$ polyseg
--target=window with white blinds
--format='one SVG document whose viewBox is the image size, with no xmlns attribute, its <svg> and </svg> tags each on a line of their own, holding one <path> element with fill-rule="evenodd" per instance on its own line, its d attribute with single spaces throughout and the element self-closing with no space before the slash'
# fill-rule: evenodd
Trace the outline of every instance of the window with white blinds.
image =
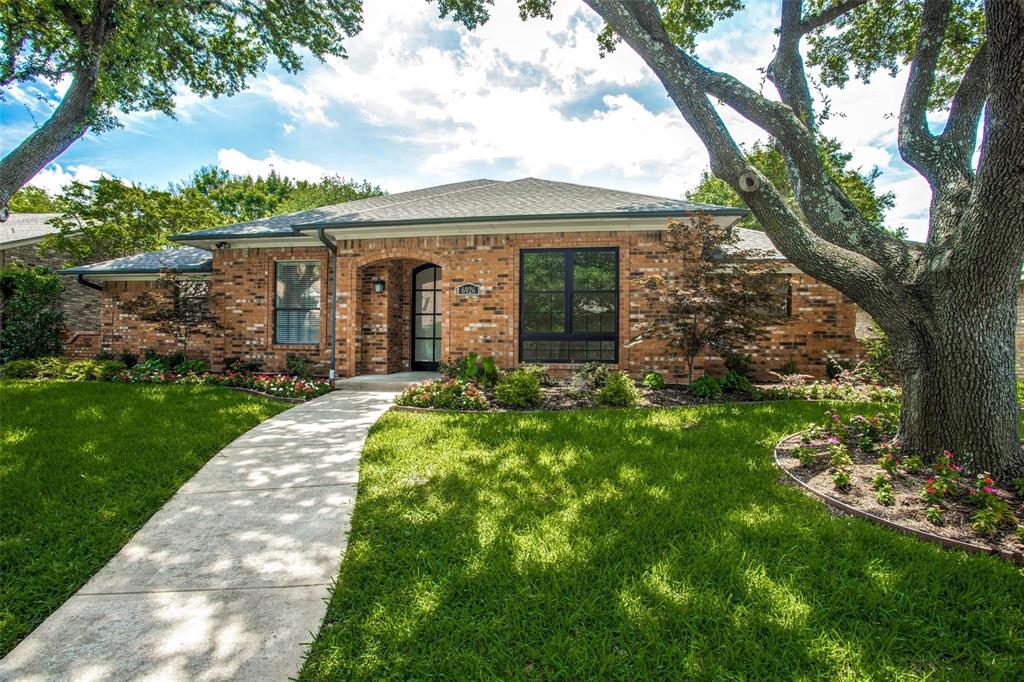
<svg viewBox="0 0 1024 682">
<path fill-rule="evenodd" d="M 275 290 L 275 344 L 318 344 L 320 335 L 320 261 L 278 261 L 276 265 Z"/>
</svg>

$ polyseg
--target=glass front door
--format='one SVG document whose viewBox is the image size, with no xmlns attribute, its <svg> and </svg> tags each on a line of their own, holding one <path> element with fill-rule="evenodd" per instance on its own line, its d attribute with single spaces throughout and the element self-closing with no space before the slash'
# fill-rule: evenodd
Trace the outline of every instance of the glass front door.
<svg viewBox="0 0 1024 682">
<path fill-rule="evenodd" d="M 440 270 L 438 266 L 428 264 L 417 268 L 413 272 L 413 327 L 412 370 L 436 371 L 441 357 L 441 331 Z"/>
</svg>

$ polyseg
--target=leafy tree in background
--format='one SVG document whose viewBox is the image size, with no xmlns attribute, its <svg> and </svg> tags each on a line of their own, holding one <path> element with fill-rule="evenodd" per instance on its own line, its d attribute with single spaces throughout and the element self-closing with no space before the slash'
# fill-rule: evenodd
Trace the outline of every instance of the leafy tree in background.
<svg viewBox="0 0 1024 682">
<path fill-rule="evenodd" d="M 329 176 L 317 182 L 297 181 L 272 171 L 266 177 L 238 176 L 220 168 L 211 166 L 199 169 L 185 182 L 174 187 L 175 191 L 186 197 L 199 196 L 208 200 L 225 218 L 225 222 L 242 222 L 380 195 L 384 193 L 379 187 L 366 181 L 359 182 L 349 181 L 337 176 Z"/>
<path fill-rule="evenodd" d="M 63 351 L 64 316 L 60 306 L 60 298 L 64 287 L 61 278 L 50 270 L 40 266 L 28 268 L 15 264 L 0 270 L 0 364 L 13 360 L 58 355 Z"/>
<path fill-rule="evenodd" d="M 69 266 L 121 257 L 162 248 L 168 244 L 167 235 L 217 226 L 225 222 L 224 218 L 204 197 L 186 196 L 127 184 L 117 179 L 102 178 L 89 185 L 73 182 L 57 200 L 57 210 L 61 215 L 50 222 L 60 230 L 44 238 L 40 244 L 40 252 L 67 255 Z"/>
<path fill-rule="evenodd" d="M 44 190 L 33 186 L 25 186 L 17 191 L 12 197 L 9 204 L 11 212 L 16 213 L 52 213 L 58 210 L 57 200 Z"/>
<path fill-rule="evenodd" d="M 885 213 L 894 206 L 895 197 L 892 192 L 878 193 L 875 182 L 881 173 L 877 168 L 866 174 L 848 167 L 853 155 L 841 150 L 838 141 L 822 136 L 819 140 L 820 152 L 827 165 L 829 176 L 846 194 L 865 220 L 879 228 L 884 229 Z M 757 142 L 746 155 L 747 159 L 785 198 L 792 211 L 799 212 L 800 208 L 787 171 L 784 157 L 778 149 L 771 145 Z M 686 198 L 692 201 L 726 206 L 747 207 L 742 198 L 729 184 L 713 175 L 709 170 L 705 170 L 697 187 L 686 194 Z M 764 231 L 754 214 L 749 214 L 739 222 L 737 226 Z M 897 234 L 905 237 L 902 228 Z"/>
<path fill-rule="evenodd" d="M 768 259 L 768 253 L 739 247 L 739 239 L 735 231 L 718 225 L 705 213 L 687 221 L 674 221 L 668 225 L 668 249 L 680 254 L 683 264 L 677 277 L 666 279 L 659 276 L 641 278 L 637 285 L 651 297 L 647 309 L 664 309 L 669 314 L 646 324 L 630 344 L 634 344 L 650 338 L 661 338 L 680 351 L 687 365 L 688 379 L 692 380 L 695 358 L 706 347 L 723 358 L 753 341 L 771 325 L 786 320 L 785 277 L 779 273 L 779 263 Z"/>
<path fill-rule="evenodd" d="M 257 0 L 242 2 L 119 0 L 21 0 L 0 3 L 0 87 L 43 81 L 54 85 L 67 78 L 71 84 L 50 117 L 0 161 L 0 219 L 5 219 L 12 194 L 90 129 L 98 133 L 118 125 L 115 112 L 158 111 L 173 116 L 176 92 L 183 87 L 201 97 L 235 94 L 245 88 L 249 78 L 263 71 L 273 56 L 288 73 L 301 70 L 304 49 L 320 60 L 328 55 L 345 57 L 344 39 L 361 30 L 362 8 L 360 0 Z"/>
<path fill-rule="evenodd" d="M 708 68 L 695 56 L 696 37 L 743 7 L 741 0 L 629 0 L 583 0 L 607 22 L 598 42 L 605 52 L 623 41 L 645 61 L 707 150 L 712 172 L 740 195 L 775 246 L 801 270 L 845 293 L 874 318 L 891 342 L 903 389 L 899 434 L 905 449 L 932 457 L 945 448 L 972 458 L 970 465 L 1009 481 L 1024 475 L 1014 374 L 1014 329 L 1024 247 L 1024 201 L 1021 162 L 1024 155 L 1024 17 L 1021 0 L 782 0 L 774 38 L 775 52 L 765 71 L 778 99 L 762 94 L 729 74 Z M 808 63 L 825 86 L 844 86 L 852 77 L 867 83 L 880 70 L 893 74 L 907 66 L 907 79 L 898 116 L 898 146 L 902 159 L 928 182 L 931 189 L 928 233 L 924 243 L 912 243 L 877 228 L 832 173 L 819 128 L 822 101 L 812 94 Z M 714 103 L 729 108 L 765 132 L 782 155 L 799 210 L 745 154 Z M 472 28 L 487 19 L 488 0 L 438 0 L 439 10 Z M 551 0 L 518 0 L 521 17 L 550 17 Z M 948 111 L 941 132 L 932 131 L 928 112 Z M 980 154 L 974 161 L 980 131 Z"/>
</svg>

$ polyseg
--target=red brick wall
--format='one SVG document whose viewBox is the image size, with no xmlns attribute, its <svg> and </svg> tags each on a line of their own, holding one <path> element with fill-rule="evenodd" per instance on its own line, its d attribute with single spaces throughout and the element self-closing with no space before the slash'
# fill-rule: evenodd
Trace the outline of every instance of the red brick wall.
<svg viewBox="0 0 1024 682">
<path fill-rule="evenodd" d="M 683 266 L 682 255 L 665 250 L 661 232 L 607 232 L 351 240 L 338 242 L 336 358 L 339 376 L 399 371 L 410 367 L 411 273 L 415 266 L 429 262 L 441 266 L 441 289 L 443 359 L 458 359 L 470 352 L 493 356 L 503 368 L 518 363 L 519 250 L 556 246 L 615 246 L 620 250 L 619 366 L 638 376 L 646 369 L 657 369 L 676 382 L 685 377 L 685 365 L 660 341 L 652 340 L 628 347 L 625 343 L 657 310 L 651 306 L 648 292 L 632 285 L 633 278 L 658 273 L 669 277 Z M 267 371 L 283 371 L 285 354 L 293 352 L 313 358 L 324 372 L 328 365 L 328 253 L 324 247 L 216 250 L 211 284 L 212 306 L 225 328 L 218 337 L 199 340 L 195 351 L 209 356 L 215 365 L 225 358 L 242 356 L 260 361 Z M 801 371 L 822 377 L 827 357 L 857 357 L 861 349 L 855 337 L 856 308 L 848 299 L 804 274 L 792 275 L 793 321 L 770 330 L 762 340 L 750 347 L 759 379 L 793 359 Z M 321 261 L 321 340 L 316 346 L 286 346 L 273 343 L 273 279 L 276 260 L 317 259 Z M 169 353 L 168 340 L 157 338 L 149 327 L 125 315 L 118 302 L 144 283 L 108 284 L 104 295 L 103 346 L 105 350 L 156 348 Z M 721 360 L 711 356 L 698 358 L 697 373 L 721 371 Z M 455 287 L 468 281 L 482 286 L 479 296 L 456 296 Z M 373 293 L 373 280 L 385 279 L 385 293 Z M 556 373 L 569 373 L 573 365 L 554 366 Z"/>
</svg>

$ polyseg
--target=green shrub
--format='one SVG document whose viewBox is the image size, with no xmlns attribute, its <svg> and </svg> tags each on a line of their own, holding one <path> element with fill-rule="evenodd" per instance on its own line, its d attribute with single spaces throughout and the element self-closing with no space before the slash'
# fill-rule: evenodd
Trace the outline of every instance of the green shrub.
<svg viewBox="0 0 1024 682">
<path fill-rule="evenodd" d="M 93 360 L 78 360 L 67 363 L 64 367 L 61 376 L 63 379 L 71 381 L 84 381 L 90 379 L 93 368 Z"/>
<path fill-rule="evenodd" d="M 699 398 L 711 398 L 719 396 L 722 392 L 722 387 L 718 380 L 713 377 L 705 375 L 691 382 L 689 386 L 689 391 L 692 396 Z"/>
<path fill-rule="evenodd" d="M 93 359 L 97 361 L 103 361 L 116 360 L 115 356 L 111 353 L 107 351 L 101 351 L 94 355 Z"/>
<path fill-rule="evenodd" d="M 138 364 L 138 355 L 127 350 L 124 350 L 120 353 L 119 353 L 116 359 L 123 363 L 129 369 Z"/>
<path fill-rule="evenodd" d="M 0 366 L 0 377 L 11 379 L 28 379 L 36 377 L 37 369 L 37 361 L 32 359 L 19 359 L 10 361 Z"/>
<path fill-rule="evenodd" d="M 293 353 L 286 354 L 286 366 L 288 374 L 305 378 L 310 378 L 314 376 L 316 372 L 316 362 L 306 356 Z"/>
<path fill-rule="evenodd" d="M 210 371 L 209 363 L 203 359 L 194 359 L 184 361 L 174 367 L 174 371 L 179 374 L 200 374 Z"/>
<path fill-rule="evenodd" d="M 643 378 L 641 383 L 645 387 L 654 390 L 663 390 L 666 385 L 664 380 L 658 372 L 649 370 L 644 372 Z"/>
<path fill-rule="evenodd" d="M 732 371 L 728 371 L 718 380 L 723 391 L 727 393 L 750 393 L 753 387 L 750 381 L 747 377 Z"/>
<path fill-rule="evenodd" d="M 597 390 L 603 387 L 608 379 L 610 374 L 609 368 L 606 364 L 598 362 L 591 362 L 583 365 L 577 369 L 572 378 L 572 384 L 576 387 L 581 389 L 590 391 Z"/>
<path fill-rule="evenodd" d="M 474 383 L 482 387 L 492 387 L 498 382 L 499 372 L 496 363 L 492 357 L 481 358 L 475 353 L 470 352 L 461 362 L 456 362 L 442 367 L 442 373 L 448 378 L 453 378 L 463 382 Z"/>
<path fill-rule="evenodd" d="M 16 264 L 0 269 L 0 296 L 3 300 L 3 325 L 0 331 L 0 362 L 58 355 L 63 351 L 64 316 L 60 306 L 60 298 L 63 287 L 62 279 L 50 270 L 39 266 L 28 268 Z"/>
<path fill-rule="evenodd" d="M 724 356 L 725 366 L 728 371 L 738 374 L 744 377 L 749 377 L 752 369 L 752 364 L 750 356 L 745 354 L 734 352 L 729 352 Z"/>
<path fill-rule="evenodd" d="M 407 388 L 395 399 L 396 404 L 408 406 L 469 410 L 486 410 L 490 405 L 488 399 L 474 384 L 453 379 L 445 379 L 423 382 Z"/>
<path fill-rule="evenodd" d="M 90 378 L 101 381 L 111 381 L 123 372 L 127 370 L 127 366 L 122 362 L 118 360 L 104 360 L 95 363 Z"/>
<path fill-rule="evenodd" d="M 798 365 L 794 359 L 791 359 L 779 368 L 778 373 L 779 375 L 786 376 L 795 375 L 800 373 Z"/>
<path fill-rule="evenodd" d="M 542 387 L 548 387 L 552 386 L 556 383 L 549 370 L 546 366 L 538 364 L 521 364 L 518 369 L 536 376 L 539 382 Z"/>
<path fill-rule="evenodd" d="M 506 407 L 517 408 L 526 408 L 531 407 L 539 403 L 542 397 L 540 381 L 536 374 L 520 369 L 503 376 L 498 382 L 495 389 L 495 398 L 498 403 Z"/>
<path fill-rule="evenodd" d="M 872 336 L 867 338 L 859 339 L 864 348 L 867 359 L 859 369 L 860 374 L 870 381 L 886 384 L 895 384 L 899 378 L 892 347 L 886 335 L 876 323 L 872 322 Z"/>
<path fill-rule="evenodd" d="M 802 445 L 795 448 L 794 453 L 802 467 L 812 467 L 816 460 L 817 449 L 809 445 Z"/>
<path fill-rule="evenodd" d="M 1024 380 L 1017 380 L 1016 385 L 1017 399 L 1019 405 L 1024 406 Z"/>
<path fill-rule="evenodd" d="M 166 367 L 173 369 L 177 367 L 186 361 L 186 358 L 184 354 L 180 352 L 175 352 L 164 356 L 164 362 Z"/>
<path fill-rule="evenodd" d="M 45 357 L 36 359 L 36 378 L 47 379 L 56 379 L 63 378 L 65 370 L 70 361 L 58 357 Z"/>
<path fill-rule="evenodd" d="M 624 370 L 610 373 L 604 384 L 598 391 L 596 397 L 599 403 L 615 406 L 630 407 L 637 405 L 641 398 L 641 393 L 634 382 Z"/>
</svg>

